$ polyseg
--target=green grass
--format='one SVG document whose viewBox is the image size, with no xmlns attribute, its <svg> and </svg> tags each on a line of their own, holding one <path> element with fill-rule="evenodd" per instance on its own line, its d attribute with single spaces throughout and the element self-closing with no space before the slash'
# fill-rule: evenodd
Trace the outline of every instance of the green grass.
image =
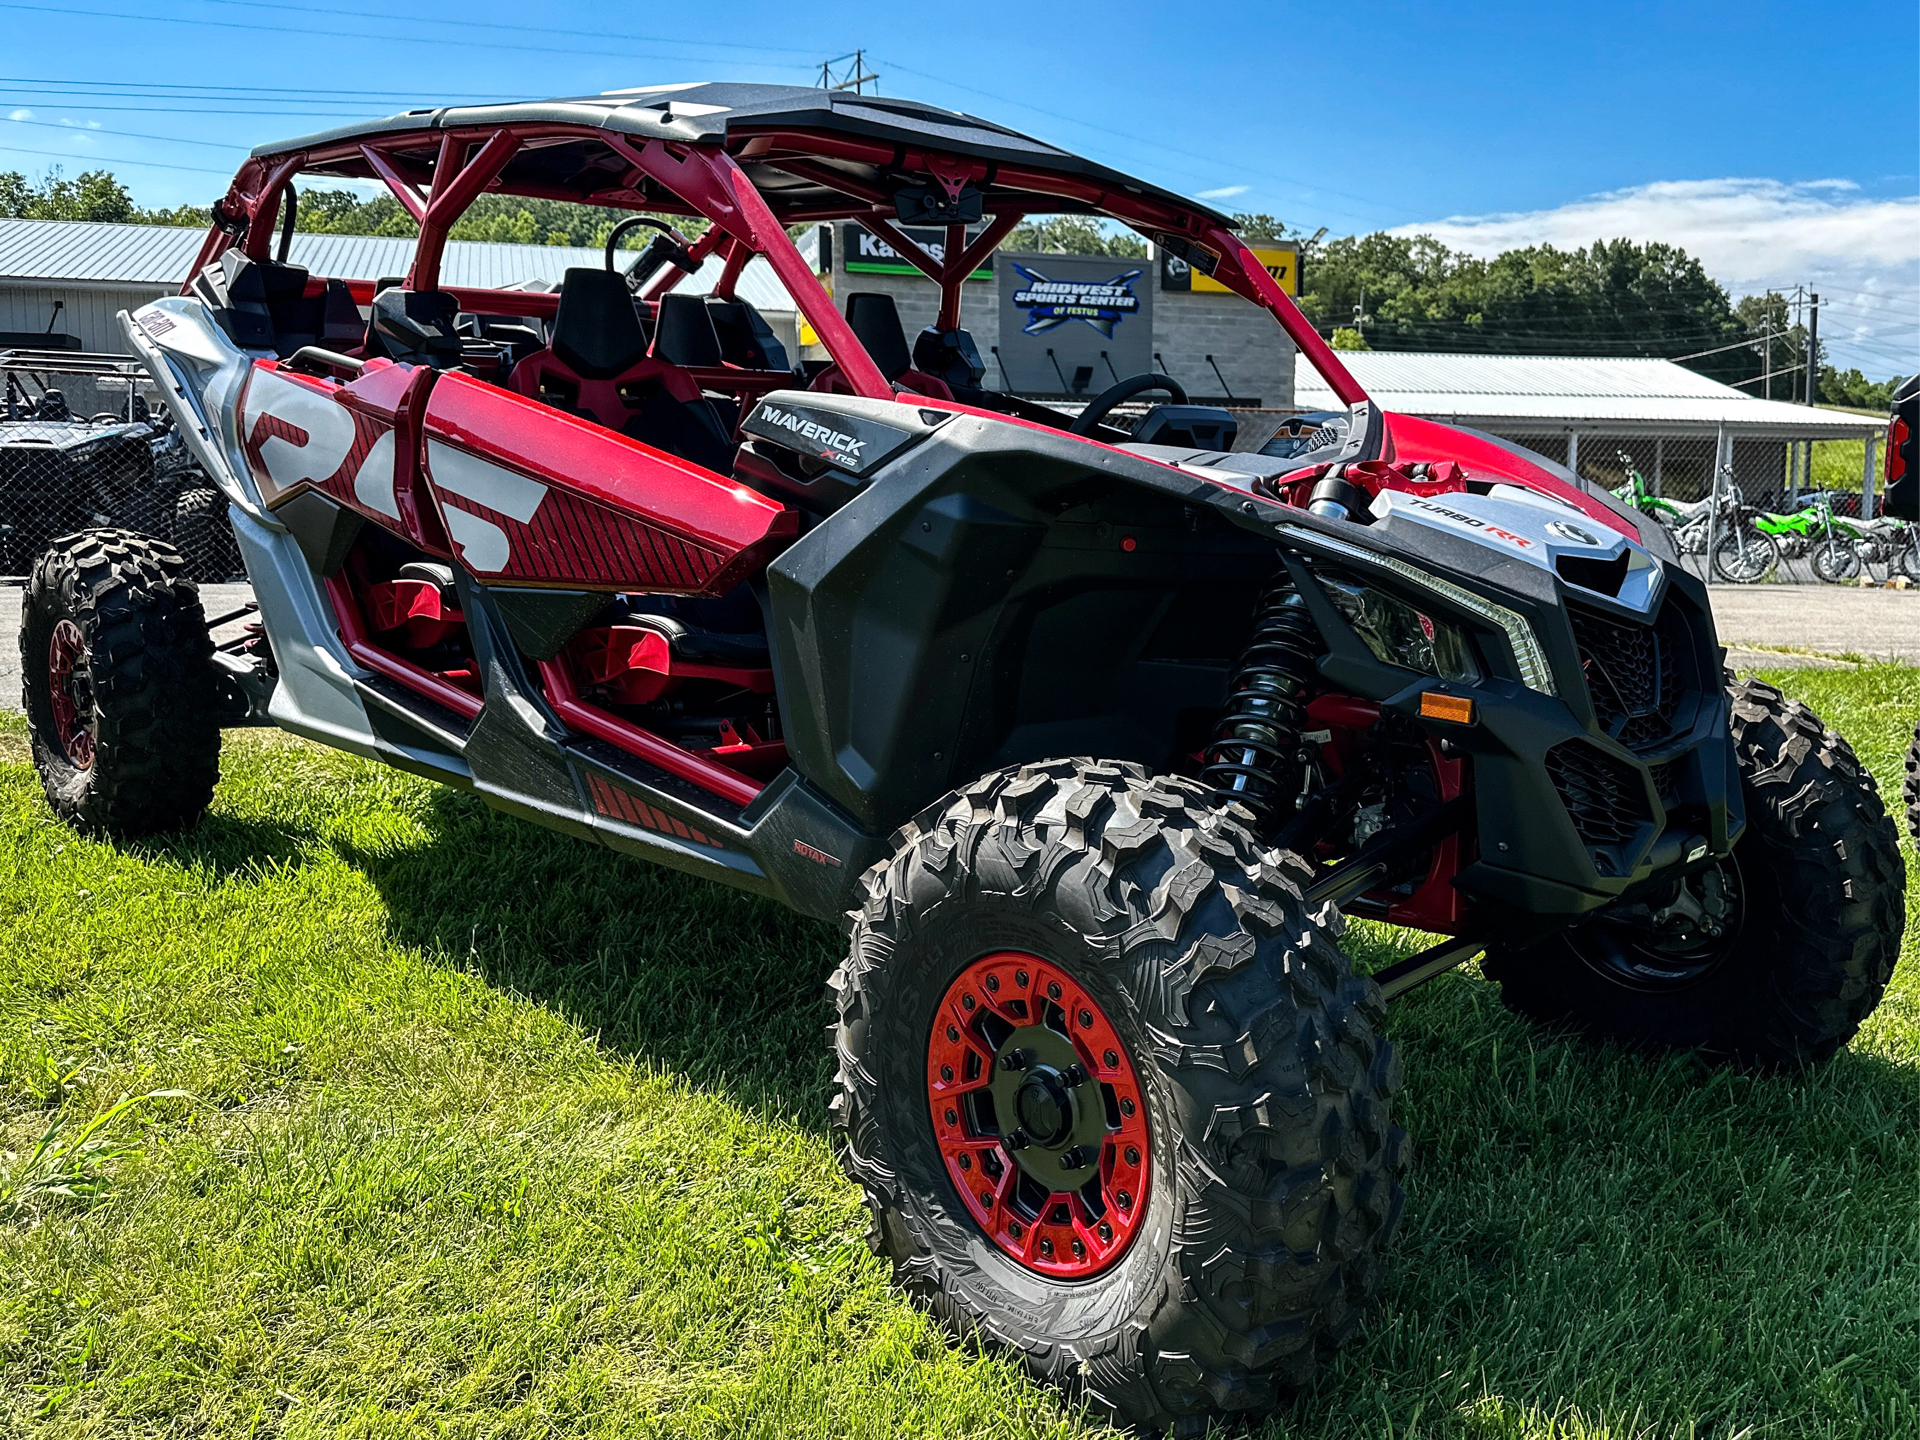
<svg viewBox="0 0 1920 1440">
<path fill-rule="evenodd" d="M 47 815 L 15 719 L 0 726 L 0 1436 L 1094 1435 L 1105 1432 L 999 1358 L 953 1346 L 888 1288 L 826 1139 L 825 977 L 841 947 L 831 927 L 493 815 L 471 799 L 273 734 L 230 737 L 216 813 L 188 837 L 123 850 L 74 838 Z M 1807 1077 L 1761 1078 L 1596 1050 L 1529 1032 L 1475 973 L 1448 976 L 1395 1007 L 1389 1023 L 1409 1075 L 1401 1115 L 1419 1143 L 1405 1226 L 1368 1331 L 1264 1433 L 1289 1437 L 1888 1437 L 1917 1433 L 1920 996 L 1911 930 L 1893 991 L 1848 1053 Z M 1920 671 L 1879 667 L 1781 677 L 1854 739 L 1887 788 L 1920 705 Z M 1403 939 L 1372 930 L 1352 942 L 1363 959 L 1385 959 Z"/>
</svg>

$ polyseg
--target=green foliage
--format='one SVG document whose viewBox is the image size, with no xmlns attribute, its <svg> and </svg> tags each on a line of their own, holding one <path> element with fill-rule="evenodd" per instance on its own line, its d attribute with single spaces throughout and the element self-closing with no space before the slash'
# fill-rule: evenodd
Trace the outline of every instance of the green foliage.
<svg viewBox="0 0 1920 1440">
<path fill-rule="evenodd" d="M 1893 395 L 1907 377 L 1896 375 L 1882 382 L 1870 382 L 1858 368 L 1850 368 L 1843 372 L 1823 363 L 1819 370 L 1819 398 L 1823 403 L 1874 412 L 1890 412 Z"/>
<path fill-rule="evenodd" d="M 1488 260 L 1453 250 L 1430 237 L 1375 234 L 1328 241 L 1304 272 L 1303 310 L 1323 331 L 1353 323 L 1357 307 L 1365 307 L 1361 325 L 1373 349 L 1519 354 L 1676 356 L 1739 342 L 1748 334 L 1724 292 L 1691 256 L 1671 245 L 1614 240 L 1567 252 L 1545 245 L 1510 251 Z M 1729 381 L 1757 374 L 1756 356 L 1738 349 L 1691 362 L 1704 373 Z"/>
<path fill-rule="evenodd" d="M 137 207 L 126 187 L 107 170 L 85 171 L 73 179 L 66 179 L 60 167 L 52 167 L 35 182 L 29 182 L 21 172 L 0 172 L 0 217 L 13 218 L 193 226 L 205 226 L 209 219 L 206 209 L 186 206 L 150 211 Z"/>
<path fill-rule="evenodd" d="M 450 239 L 559 246 L 600 247 L 617 224 L 637 212 L 565 202 L 503 195 L 481 195 L 449 232 Z M 413 237 L 419 232 L 416 223 L 391 195 L 381 194 L 365 200 L 348 190 L 300 190 L 296 226 L 300 232 Z M 691 239 L 707 228 L 703 219 L 683 217 L 659 216 Z M 622 248 L 639 248 L 653 232 L 643 229 L 625 236 Z"/>
<path fill-rule="evenodd" d="M 1331 348 L 1337 351 L 1364 351 L 1372 348 L 1361 330 L 1351 327 L 1336 327 L 1333 332 L 1330 340 Z"/>
<path fill-rule="evenodd" d="M 1233 215 L 1233 222 L 1243 242 L 1250 246 L 1254 246 L 1301 238 L 1299 233 L 1275 217 L 1263 212 L 1244 212 Z"/>
<path fill-rule="evenodd" d="M 1147 251 L 1146 242 L 1132 231 L 1116 228 L 1114 223 L 1080 215 L 1034 216 L 1014 228 L 1002 246 L 1009 251 L 1043 252 L 1145 259 Z"/>
</svg>

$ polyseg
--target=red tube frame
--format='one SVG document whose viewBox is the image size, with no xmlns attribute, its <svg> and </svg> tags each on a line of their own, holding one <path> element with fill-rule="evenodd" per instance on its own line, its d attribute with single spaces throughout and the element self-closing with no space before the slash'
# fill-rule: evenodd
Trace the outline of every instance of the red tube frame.
<svg viewBox="0 0 1920 1440">
<path fill-rule="evenodd" d="M 759 794 L 763 786 L 749 777 L 689 752 L 669 741 L 577 698 L 577 689 L 572 672 L 563 657 L 538 664 L 546 700 L 558 718 L 570 728 L 602 740 L 651 763 L 735 805 L 745 807 Z"/>
</svg>

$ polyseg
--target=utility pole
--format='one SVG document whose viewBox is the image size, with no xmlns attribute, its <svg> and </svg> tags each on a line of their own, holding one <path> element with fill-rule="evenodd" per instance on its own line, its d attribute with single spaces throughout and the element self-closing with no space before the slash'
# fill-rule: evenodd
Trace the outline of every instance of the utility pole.
<svg viewBox="0 0 1920 1440">
<path fill-rule="evenodd" d="M 854 52 L 821 63 L 819 87 L 830 92 L 850 90 L 863 95 L 865 83 L 875 83 L 877 95 L 879 75 L 868 71 L 864 59 L 864 49 L 858 49 Z"/>
<path fill-rule="evenodd" d="M 1806 404 L 1811 405 L 1817 403 L 1818 329 L 1819 297 L 1817 293 L 1811 293 L 1809 298 L 1808 317 L 1808 333 L 1806 353 Z"/>
</svg>

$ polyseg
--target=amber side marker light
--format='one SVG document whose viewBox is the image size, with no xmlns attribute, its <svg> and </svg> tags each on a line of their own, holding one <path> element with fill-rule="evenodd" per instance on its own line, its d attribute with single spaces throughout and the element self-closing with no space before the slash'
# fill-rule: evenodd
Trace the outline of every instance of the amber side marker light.
<svg viewBox="0 0 1920 1440">
<path fill-rule="evenodd" d="M 1474 717 L 1473 701 L 1469 698 L 1453 696 L 1437 692 L 1423 692 L 1420 698 L 1420 714 L 1422 718 L 1442 720 L 1462 724 L 1472 724 Z"/>
</svg>

